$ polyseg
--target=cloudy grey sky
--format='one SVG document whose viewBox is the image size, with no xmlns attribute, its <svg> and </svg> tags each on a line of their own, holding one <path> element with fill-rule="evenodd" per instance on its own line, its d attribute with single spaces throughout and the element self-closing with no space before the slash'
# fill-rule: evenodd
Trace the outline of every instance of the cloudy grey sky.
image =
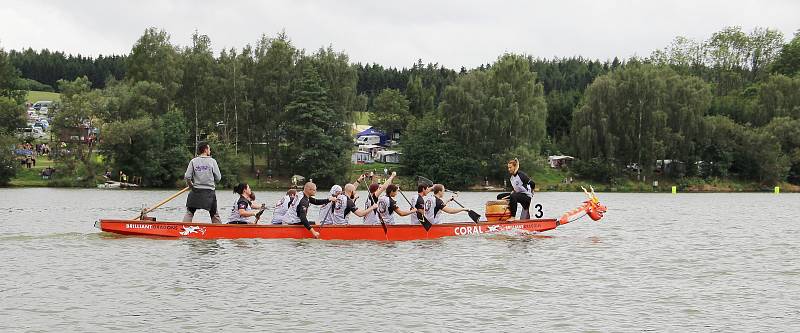
<svg viewBox="0 0 800 333">
<path fill-rule="evenodd" d="M 559 1 L 460 1 L 456 0 L 352 1 L 248 1 L 175 0 L 101 1 L 79 0 L 66 1 L 4 0 L 0 8 L 0 46 L 6 49 L 41 48 L 95 56 L 99 54 L 128 54 L 134 43 L 147 27 L 153 26 L 164 29 L 171 34 L 173 43 L 186 46 L 194 29 L 209 36 L 216 50 L 253 44 L 263 33 L 272 36 L 284 29 L 296 46 L 310 50 L 329 45 L 348 54 L 353 62 L 374 62 L 388 66 L 407 67 L 420 58 L 425 62 L 437 62 L 451 68 L 470 67 L 492 62 L 503 52 L 516 52 L 546 58 L 578 55 L 604 60 L 618 56 L 625 58 L 635 55 L 646 56 L 653 50 L 668 45 L 675 36 L 681 35 L 700 40 L 704 39 L 725 26 L 739 25 L 747 32 L 757 26 L 774 28 L 784 33 L 788 41 L 800 27 L 800 0 L 731 0 L 613 1 L 609 0 Z"/>
</svg>

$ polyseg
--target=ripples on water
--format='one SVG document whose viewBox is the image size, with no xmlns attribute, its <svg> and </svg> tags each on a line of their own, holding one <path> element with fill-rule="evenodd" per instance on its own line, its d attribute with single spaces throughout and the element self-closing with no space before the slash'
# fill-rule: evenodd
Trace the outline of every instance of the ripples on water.
<svg viewBox="0 0 800 333">
<path fill-rule="evenodd" d="M 611 210 L 601 224 L 583 219 L 546 233 L 489 235 L 394 243 L 299 240 L 170 240 L 121 236 L 97 232 L 92 223 L 99 218 L 124 218 L 136 215 L 142 204 L 151 204 L 171 195 L 171 191 L 117 191 L 50 189 L 0 189 L 0 207 L 5 213 L 0 219 L 0 331 L 340 331 L 760 331 L 798 331 L 800 327 L 800 264 L 797 259 L 800 225 L 796 216 L 799 194 L 599 194 Z M 555 217 L 583 200 L 579 193 L 538 193 L 536 199 L 544 205 L 547 215 Z M 495 196 L 488 193 L 462 193 L 460 201 L 482 213 L 483 203 Z M 153 214 L 161 220 L 180 219 L 184 197 Z M 221 205 L 234 201 L 234 195 L 222 190 L 218 194 Z M 276 201 L 280 193 L 258 193 L 269 202 Z"/>
</svg>

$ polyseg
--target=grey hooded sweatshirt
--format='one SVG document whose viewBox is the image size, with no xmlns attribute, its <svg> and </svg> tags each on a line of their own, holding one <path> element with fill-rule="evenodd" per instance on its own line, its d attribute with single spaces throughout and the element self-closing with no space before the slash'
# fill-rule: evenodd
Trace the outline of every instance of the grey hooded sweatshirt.
<svg viewBox="0 0 800 333">
<path fill-rule="evenodd" d="M 192 181 L 193 187 L 199 189 L 206 189 L 215 190 L 215 182 L 219 182 L 221 179 L 221 174 L 216 160 L 209 156 L 197 156 L 191 160 L 185 173 L 184 178 Z"/>
</svg>

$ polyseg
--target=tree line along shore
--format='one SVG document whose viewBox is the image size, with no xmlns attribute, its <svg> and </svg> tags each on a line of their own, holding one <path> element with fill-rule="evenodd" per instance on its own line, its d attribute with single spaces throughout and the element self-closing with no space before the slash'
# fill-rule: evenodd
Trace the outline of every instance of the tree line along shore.
<svg viewBox="0 0 800 333">
<path fill-rule="evenodd" d="M 541 190 L 575 190 L 580 183 L 592 183 L 607 191 L 668 191 L 674 185 L 684 191 L 764 191 L 779 185 L 783 191 L 798 191 L 800 173 L 800 32 L 789 39 L 774 29 L 726 27 L 701 41 L 678 36 L 672 43 L 645 56 L 599 61 L 579 57 L 548 59 L 519 54 L 502 54 L 493 62 L 478 67 L 453 69 L 420 60 L 406 69 L 351 62 L 347 54 L 330 46 L 311 51 L 296 48 L 286 32 L 260 38 L 255 43 L 214 53 L 209 36 L 195 32 L 188 47 L 173 44 L 167 31 L 147 28 L 128 54 L 85 58 L 47 50 L 0 50 L 0 183 L 15 186 L 96 186 L 106 174 L 135 176 L 146 187 L 176 187 L 198 141 L 209 141 L 224 175 L 224 187 L 246 179 L 260 188 L 284 188 L 291 177 L 299 174 L 324 186 L 347 181 L 366 170 L 393 168 L 413 186 L 413 176 L 421 175 L 458 189 L 500 189 L 506 176 L 505 161 L 517 157 Z M 392 136 L 403 156 L 397 165 L 353 165 L 353 125 L 366 123 Z M 39 165 L 57 170 L 48 180 L 21 166 L 19 144 L 47 142 L 52 149 Z M 22 137 L 19 129 L 31 125 L 32 117 L 50 120 L 47 136 L 40 138 Z M 28 113 L 30 105 L 51 90 L 58 98 L 46 115 Z M 546 157 L 556 155 L 574 157 L 564 168 L 551 168 Z"/>
</svg>

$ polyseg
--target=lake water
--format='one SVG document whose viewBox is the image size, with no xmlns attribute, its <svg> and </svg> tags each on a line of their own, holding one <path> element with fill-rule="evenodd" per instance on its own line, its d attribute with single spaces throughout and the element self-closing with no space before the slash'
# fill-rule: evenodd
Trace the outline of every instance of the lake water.
<svg viewBox="0 0 800 333">
<path fill-rule="evenodd" d="M 795 332 L 800 330 L 800 194 L 598 194 L 610 209 L 602 223 L 583 219 L 551 231 L 530 235 L 481 235 L 412 242 L 356 242 L 306 240 L 170 240 L 119 236 L 100 232 L 92 226 L 100 218 L 130 218 L 140 209 L 169 196 L 175 191 L 133 191 L 58 189 L 0 189 L 0 284 L 0 332 L 110 331 L 161 332 L 190 331 L 550 331 Z M 583 201 L 582 193 L 536 193 L 548 216 L 556 217 Z M 152 214 L 162 220 L 181 219 L 184 195 Z M 494 198 L 494 193 L 462 193 L 459 200 L 482 214 L 484 201 Z M 235 194 L 219 190 L 220 205 L 232 205 Z M 276 192 L 258 192 L 259 198 L 273 203 L 282 195 Z"/>
</svg>

